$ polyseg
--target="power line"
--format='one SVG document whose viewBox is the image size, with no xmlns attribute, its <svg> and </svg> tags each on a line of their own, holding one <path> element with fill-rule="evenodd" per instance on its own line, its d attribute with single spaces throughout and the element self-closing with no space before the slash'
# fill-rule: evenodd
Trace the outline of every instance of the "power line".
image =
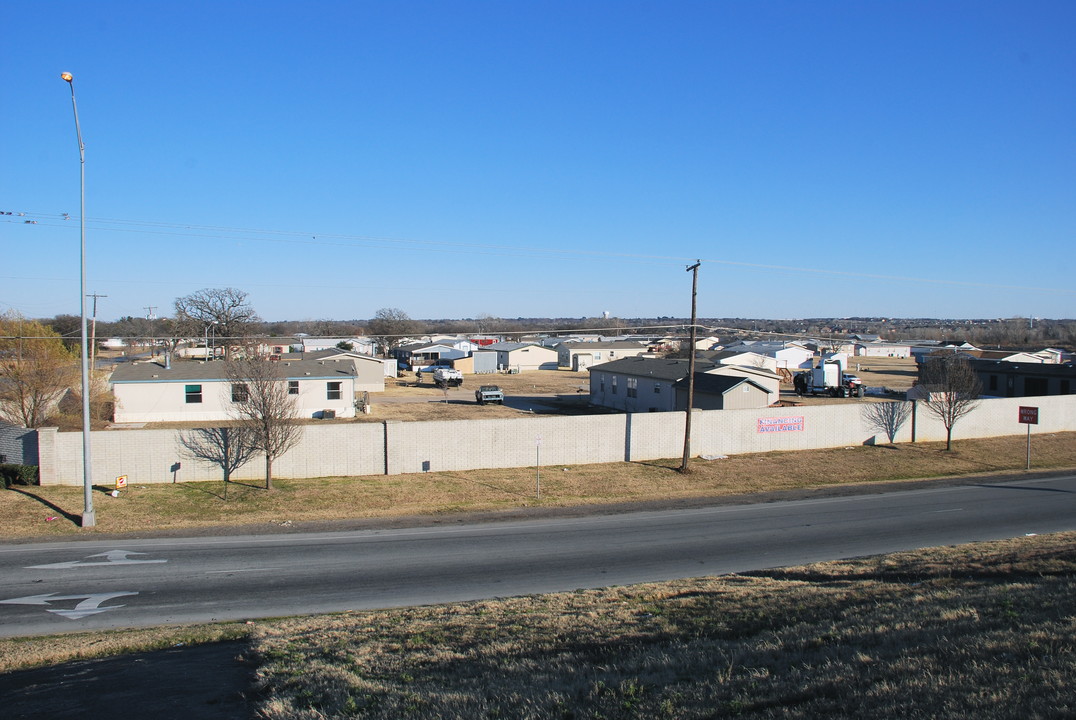
<svg viewBox="0 0 1076 720">
<path fill-rule="evenodd" d="M 225 226 L 185 224 L 105 218 L 88 219 L 99 230 L 193 237 L 216 240 L 239 240 L 249 242 L 266 242 L 362 248 L 377 247 L 389 248 L 418 247 L 434 252 L 494 255 L 521 257 L 617 259 L 622 262 L 678 264 L 693 258 L 665 255 L 556 248 L 520 247 L 508 245 L 421 240 L 362 235 L 229 227 Z M 886 281 L 1001 290 L 1011 290 L 1076 295 L 1074 289 L 1024 286 L 951 279 L 938 279 L 859 272 L 853 271 L 702 258 L 697 262 L 752 269 Z M 64 222 L 53 225 L 43 220 L 69 216 L 26 211 L 19 216 L 43 218 L 33 223 L 38 227 L 60 227 Z M 3 222 L 26 224 L 26 219 L 13 217 Z"/>
</svg>

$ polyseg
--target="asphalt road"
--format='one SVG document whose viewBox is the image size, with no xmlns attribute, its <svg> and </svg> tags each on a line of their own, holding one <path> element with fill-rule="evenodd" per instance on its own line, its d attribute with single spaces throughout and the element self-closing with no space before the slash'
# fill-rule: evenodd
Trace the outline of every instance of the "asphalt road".
<svg viewBox="0 0 1076 720">
<path fill-rule="evenodd" d="M 437 603 L 729 573 L 918 548 L 1076 529 L 1076 475 L 994 484 L 971 484 L 878 494 L 771 503 L 525 521 L 367 531 L 171 539 L 105 540 L 13 545 L 0 548 L 0 636 L 21 636 L 81 630 L 226 620 Z"/>
</svg>

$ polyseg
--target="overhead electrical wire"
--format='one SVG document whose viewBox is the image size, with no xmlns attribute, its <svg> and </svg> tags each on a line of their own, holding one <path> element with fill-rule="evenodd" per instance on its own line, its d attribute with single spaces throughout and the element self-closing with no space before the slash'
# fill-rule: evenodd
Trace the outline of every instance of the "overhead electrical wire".
<svg viewBox="0 0 1076 720">
<path fill-rule="evenodd" d="M 949 286 L 1026 291 L 1076 295 L 1076 289 L 1035 287 L 954 279 L 941 279 L 891 275 L 824 268 L 815 268 L 719 259 L 578 249 L 529 247 L 525 248 L 508 245 L 406 239 L 364 235 L 244 228 L 210 225 L 185 224 L 106 218 L 86 218 L 97 230 L 250 242 L 267 242 L 361 248 L 382 248 L 419 247 L 434 252 L 524 257 L 616 259 L 621 262 L 674 264 L 698 261 L 709 264 L 773 271 Z M 50 213 L 0 211 L 0 221 L 16 224 L 33 224 L 38 227 L 59 227 L 78 217 L 65 213 Z M 56 224 L 48 220 L 60 220 Z"/>
</svg>

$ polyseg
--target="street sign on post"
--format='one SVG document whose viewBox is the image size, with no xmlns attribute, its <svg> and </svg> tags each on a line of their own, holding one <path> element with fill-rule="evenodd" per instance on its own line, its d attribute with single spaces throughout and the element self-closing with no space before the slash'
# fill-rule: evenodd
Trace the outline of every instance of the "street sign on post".
<svg viewBox="0 0 1076 720">
<path fill-rule="evenodd" d="M 536 438 L 536 500 L 540 500 L 540 450 L 542 442 L 542 436 L 538 435 Z"/>
<path fill-rule="evenodd" d="M 1019 406 L 1018 411 L 1019 423 L 1028 425 L 1027 426 L 1026 469 L 1030 470 L 1030 433 L 1032 424 L 1038 424 L 1038 412 L 1039 408 L 1036 406 Z"/>
</svg>

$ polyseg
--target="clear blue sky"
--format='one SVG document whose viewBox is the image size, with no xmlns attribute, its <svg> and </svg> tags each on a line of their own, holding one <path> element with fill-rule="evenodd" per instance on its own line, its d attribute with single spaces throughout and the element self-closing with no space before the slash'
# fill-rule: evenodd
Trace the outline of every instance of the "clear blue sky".
<svg viewBox="0 0 1076 720">
<path fill-rule="evenodd" d="M 495 316 L 688 316 L 691 262 L 701 258 L 699 313 L 704 316 L 792 318 L 821 316 L 1076 317 L 1076 42 L 1076 3 L 1036 1 L 818 2 L 528 0 L 376 2 L 190 2 L 5 0 L 0 51 L 0 210 L 16 214 L 0 216 L 0 308 L 35 317 L 78 312 L 79 166 L 69 89 L 59 73 L 72 72 L 86 151 L 89 292 L 101 293 L 100 318 L 170 313 L 175 298 L 206 287 L 238 287 L 265 319 L 367 318 L 383 307 L 399 307 L 415 318 Z"/>
</svg>

